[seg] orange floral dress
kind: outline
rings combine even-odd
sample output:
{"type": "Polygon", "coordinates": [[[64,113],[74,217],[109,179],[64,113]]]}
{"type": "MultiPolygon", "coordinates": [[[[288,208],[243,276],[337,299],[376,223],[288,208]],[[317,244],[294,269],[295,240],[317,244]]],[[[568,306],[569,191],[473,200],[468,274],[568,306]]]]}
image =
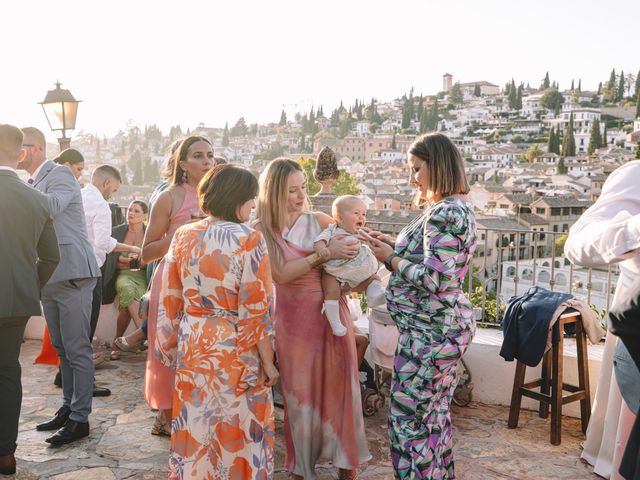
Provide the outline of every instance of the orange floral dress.
{"type": "Polygon", "coordinates": [[[175,366],[176,376],[173,401],[169,479],[271,479],[273,474],[275,428],[271,390],[262,383],[257,343],[272,334],[270,311],[272,294],[271,271],[265,243],[261,233],[245,225],[208,219],[181,227],[176,233],[165,261],[155,352],[167,366],[175,366]]]}

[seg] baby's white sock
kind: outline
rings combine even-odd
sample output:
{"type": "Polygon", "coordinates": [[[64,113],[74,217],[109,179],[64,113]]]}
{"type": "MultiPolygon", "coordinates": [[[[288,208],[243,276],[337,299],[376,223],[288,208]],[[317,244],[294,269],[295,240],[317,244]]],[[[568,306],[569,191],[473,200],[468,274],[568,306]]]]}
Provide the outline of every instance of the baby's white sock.
{"type": "Polygon", "coordinates": [[[323,310],[329,322],[334,335],[339,336],[343,336],[346,334],[347,330],[345,326],[343,326],[340,320],[339,307],[339,300],[325,300],[323,304],[323,310]]]}
{"type": "Polygon", "coordinates": [[[386,300],[385,289],[380,280],[373,280],[369,285],[366,290],[366,295],[367,303],[368,307],[373,308],[385,304],[386,300]]]}

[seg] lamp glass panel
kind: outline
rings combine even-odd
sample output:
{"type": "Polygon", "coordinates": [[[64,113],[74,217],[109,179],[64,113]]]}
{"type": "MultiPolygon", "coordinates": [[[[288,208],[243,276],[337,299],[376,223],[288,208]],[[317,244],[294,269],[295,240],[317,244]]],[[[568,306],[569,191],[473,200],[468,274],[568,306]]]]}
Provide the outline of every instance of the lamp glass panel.
{"type": "Polygon", "coordinates": [[[75,129],[76,118],[77,116],[78,102],[64,102],[64,111],[65,117],[64,121],[65,129],[75,129]]]}
{"type": "Polygon", "coordinates": [[[63,116],[63,102],[57,102],[55,103],[49,103],[43,104],[43,108],[45,112],[48,121],[52,130],[64,130],[65,126],[63,116]]]}

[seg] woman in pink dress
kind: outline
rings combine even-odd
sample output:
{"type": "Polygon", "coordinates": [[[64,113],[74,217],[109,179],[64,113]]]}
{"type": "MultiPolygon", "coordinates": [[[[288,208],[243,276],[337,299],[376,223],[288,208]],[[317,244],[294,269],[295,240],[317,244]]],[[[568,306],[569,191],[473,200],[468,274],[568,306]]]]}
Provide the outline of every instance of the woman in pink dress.
{"type": "MultiPolygon", "coordinates": [[[[183,140],[177,150],[170,187],[159,196],[153,206],[142,249],[142,258],[145,264],[164,257],[169,249],[175,231],[181,226],[202,216],[198,204],[197,185],[214,164],[214,155],[212,146],[207,138],[191,135],[183,140]]],[[[148,348],[145,378],[145,399],[150,407],[159,411],[151,433],[157,435],[170,435],[171,413],[175,371],[164,365],[156,356],[152,347],[155,342],[162,273],[165,261],[161,261],[155,271],[150,290],[148,321],[148,348]]]]}
{"type": "MultiPolygon", "coordinates": [[[[309,211],[304,172],[297,162],[281,158],[271,162],[261,177],[256,226],[264,235],[271,259],[272,273],[276,289],[276,305],[274,319],[276,348],[285,406],[284,430],[286,446],[285,465],[294,479],[314,480],[315,466],[320,461],[331,461],[339,470],[339,479],[353,479],[357,477],[357,466],[371,458],[367,447],[361,404],[353,326],[349,320],[349,310],[344,295],[340,300],[340,317],[348,332],[342,337],[334,336],[322,310],[323,296],[319,266],[323,260],[314,252],[313,243],[317,235],[334,220],[323,213],[309,211]]],[[[329,242],[330,258],[354,258],[359,250],[358,242],[337,238],[329,242]]]]}

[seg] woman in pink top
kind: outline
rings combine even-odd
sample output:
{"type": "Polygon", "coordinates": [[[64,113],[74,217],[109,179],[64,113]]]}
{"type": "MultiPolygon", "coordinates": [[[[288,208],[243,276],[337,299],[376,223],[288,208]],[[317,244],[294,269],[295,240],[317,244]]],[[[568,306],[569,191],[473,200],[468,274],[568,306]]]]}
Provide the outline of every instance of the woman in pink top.
{"type": "MultiPolygon", "coordinates": [[[[201,217],[197,195],[197,185],[214,164],[214,155],[212,145],[208,139],[198,136],[191,136],[184,139],[176,151],[173,174],[170,187],[159,196],[153,206],[142,249],[142,258],[145,264],[164,257],[169,249],[175,231],[184,224],[201,217]]],[[[148,319],[148,350],[145,379],[145,399],[150,407],[159,411],[151,433],[157,435],[170,435],[171,410],[175,371],[165,366],[154,353],[162,270],[165,264],[163,259],[158,266],[151,284],[148,319]]]]}

